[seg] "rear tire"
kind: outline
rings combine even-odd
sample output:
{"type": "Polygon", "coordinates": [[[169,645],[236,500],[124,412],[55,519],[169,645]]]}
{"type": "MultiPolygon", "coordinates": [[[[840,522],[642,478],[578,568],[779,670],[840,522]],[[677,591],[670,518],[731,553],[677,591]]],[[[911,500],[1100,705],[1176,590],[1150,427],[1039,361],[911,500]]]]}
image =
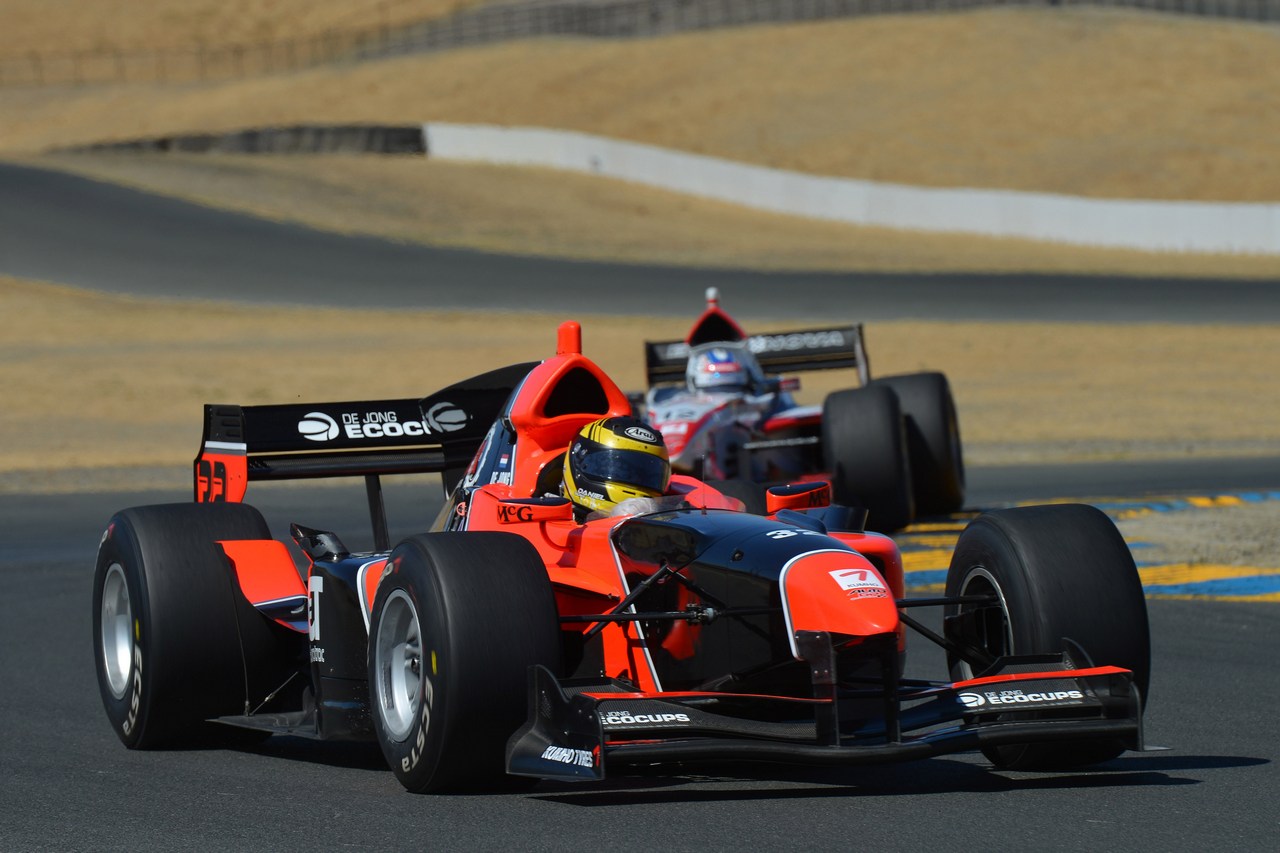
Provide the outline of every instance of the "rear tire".
{"type": "Polygon", "coordinates": [[[822,426],[822,444],[824,463],[832,475],[833,499],[837,503],[865,508],[868,512],[867,529],[882,531],[897,530],[910,524],[915,514],[905,426],[896,394],[886,386],[869,386],[832,393],[824,400],[822,426]]]}
{"type": "Polygon", "coordinates": [[[947,514],[963,508],[965,492],[965,475],[958,421],[953,397],[946,376],[939,372],[923,372],[882,378],[872,381],[871,386],[881,385],[890,388],[897,396],[905,423],[916,515],[947,514]]]}
{"type": "Polygon", "coordinates": [[[370,625],[369,672],[373,725],[385,758],[404,788],[416,793],[508,786],[504,756],[508,737],[527,719],[528,669],[537,664],[559,672],[560,652],[558,615],[551,584],[535,548],[515,534],[488,532],[419,534],[400,543],[392,553],[375,598],[370,625]]]}
{"type": "MultiPolygon", "coordinates": [[[[1150,647],[1145,597],[1132,555],[1112,521],[1098,509],[1084,505],[1052,505],[992,511],[974,520],[959,537],[948,574],[945,595],[997,594],[1001,603],[996,607],[972,605],[947,606],[946,616],[975,611],[980,615],[958,639],[983,649],[993,656],[1068,653],[1074,666],[1109,665],[1130,669],[1144,706],[1150,677],[1150,647]]],[[[998,767],[1021,770],[1058,769],[1106,761],[1125,751],[1124,743],[1114,740],[1084,742],[1019,744],[983,749],[984,755],[998,767]]],[[[949,659],[952,680],[959,681],[977,676],[970,665],[952,655],[949,659]]]]}
{"type": "Polygon", "coordinates": [[[244,713],[247,685],[251,696],[262,697],[279,684],[291,662],[286,659],[271,627],[244,599],[217,540],[271,539],[269,530],[259,511],[246,504],[158,504],[127,509],[114,515],[100,544],[93,588],[93,632],[96,667],[102,702],[115,731],[125,745],[133,749],[208,743],[209,731],[202,722],[212,717],[244,713]]]}

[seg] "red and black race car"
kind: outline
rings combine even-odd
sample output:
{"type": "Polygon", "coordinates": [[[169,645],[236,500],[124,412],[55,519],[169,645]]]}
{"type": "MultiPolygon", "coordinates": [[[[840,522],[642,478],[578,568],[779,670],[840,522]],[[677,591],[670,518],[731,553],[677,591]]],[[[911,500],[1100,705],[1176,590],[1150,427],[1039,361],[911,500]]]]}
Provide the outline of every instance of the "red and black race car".
{"type": "Polygon", "coordinates": [[[645,342],[647,390],[642,399],[644,416],[666,439],[674,469],[706,479],[722,480],[753,509],[761,509],[763,488],[744,488],[744,483],[769,483],[821,476],[831,481],[836,501],[868,509],[870,528],[889,532],[906,526],[919,516],[950,513],[963,506],[965,479],[958,418],[948,379],[935,371],[871,378],[861,324],[748,335],[721,306],[718,290],[709,288],[705,308],[683,341],[645,342]],[[794,372],[854,368],[860,385],[829,394],[820,405],[799,405],[791,393],[801,385],[794,372]]]}
{"type": "Polygon", "coordinates": [[[832,503],[826,482],[773,487],[766,516],[744,513],[740,502],[687,475],[675,475],[653,512],[576,521],[571,503],[557,494],[564,450],[586,423],[632,412],[626,396],[582,351],[579,326],[565,323],[553,358],[489,372],[421,399],[261,406],[208,406],[192,503],[127,508],[113,515],[100,545],[93,594],[93,638],[101,697],[113,728],[130,749],[206,739],[211,721],[251,733],[377,741],[401,784],[414,792],[503,787],[529,779],[597,780],[628,765],[711,760],[753,760],[831,765],[907,760],[978,748],[999,767],[1038,768],[1094,763],[1140,747],[1149,662],[1146,607],[1133,560],[1111,521],[1093,507],[1065,505],[1009,509],[980,516],[962,533],[942,597],[908,599],[899,552],[891,538],[862,530],[862,512],[832,503]],[[366,478],[376,551],[351,554],[334,532],[292,525],[295,555],[244,499],[248,482],[333,476],[366,478]],[[448,497],[432,529],[389,546],[381,488],[382,475],[426,471],[441,473],[448,497]],[[951,671],[938,681],[903,677],[908,631],[945,647],[951,671]],[[940,634],[917,617],[923,606],[945,609],[940,634]]]}

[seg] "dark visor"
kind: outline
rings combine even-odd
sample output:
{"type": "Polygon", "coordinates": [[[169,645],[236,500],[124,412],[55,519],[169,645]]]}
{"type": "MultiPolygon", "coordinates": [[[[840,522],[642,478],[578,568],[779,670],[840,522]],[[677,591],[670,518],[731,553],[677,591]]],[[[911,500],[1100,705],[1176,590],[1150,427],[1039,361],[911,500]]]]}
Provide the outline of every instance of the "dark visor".
{"type": "Polygon", "coordinates": [[[663,492],[669,479],[669,465],[667,461],[657,456],[639,451],[621,451],[605,449],[579,449],[575,456],[578,469],[584,475],[594,480],[638,486],[648,490],[663,492]]]}

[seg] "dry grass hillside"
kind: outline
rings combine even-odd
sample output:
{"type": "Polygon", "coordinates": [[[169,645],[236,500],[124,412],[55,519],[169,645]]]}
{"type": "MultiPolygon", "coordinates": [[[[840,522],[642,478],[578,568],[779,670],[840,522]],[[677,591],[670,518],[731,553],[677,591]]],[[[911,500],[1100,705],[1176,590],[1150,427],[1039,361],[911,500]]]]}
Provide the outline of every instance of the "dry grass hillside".
{"type": "MultiPolygon", "coordinates": [[[[219,83],[0,88],[0,157],[24,159],[187,198],[323,228],[493,251],[690,264],[793,269],[1071,271],[1149,275],[1280,277],[1280,257],[1147,254],[859,228],[767,215],[630,186],[538,171],[423,162],[416,158],[294,158],[41,156],[49,148],[106,140],[295,123],[462,121],[538,125],[587,131],[783,167],[917,184],[1002,187],[1098,196],[1243,201],[1280,201],[1280,64],[1273,61],[1279,27],[1109,9],[1075,8],[984,9],[967,13],[876,17],[802,25],[749,27],[637,41],[537,40],[219,83]]],[[[78,33],[77,11],[88,21],[107,12],[142,45],[199,36],[223,14],[237,19],[214,28],[278,33],[368,13],[421,15],[434,0],[409,0],[391,5],[320,0],[299,17],[296,0],[250,3],[0,0],[9,11],[4,36],[48,45],[50,22],[78,33]]]]}
{"type": "Polygon", "coordinates": [[[546,126],[580,130],[791,169],[915,184],[1030,189],[1093,196],[1267,201],[1280,199],[1280,163],[1273,140],[1280,138],[1280,63],[1275,62],[1279,27],[1105,8],[991,8],[967,13],[875,17],[797,25],[747,27],[635,41],[535,40],[217,84],[96,86],[83,88],[0,90],[1,152],[34,152],[54,146],[159,134],[305,122],[409,122],[427,120],[546,126]]]}
{"type": "MultiPolygon", "coordinates": [[[[183,488],[198,440],[203,402],[266,403],[316,399],[307,389],[323,389],[326,399],[373,399],[425,393],[494,366],[545,357],[551,353],[559,316],[318,310],[146,301],[84,292],[0,277],[0,316],[23,318],[7,327],[0,353],[0,384],[7,396],[0,420],[0,492],[150,485],[183,488]],[[336,328],[360,346],[344,349],[341,358],[317,358],[313,337],[316,328],[336,328]],[[420,368],[389,371],[390,363],[420,368]]],[[[1203,327],[887,322],[868,326],[868,348],[878,375],[943,368],[952,382],[960,412],[966,456],[971,464],[1258,454],[1274,449],[1280,422],[1280,396],[1266,392],[1280,368],[1280,329],[1273,327],[1203,327]],[[1213,355],[1187,360],[1187,352],[1213,355]]],[[[614,318],[583,315],[573,318],[583,323],[584,349],[626,389],[643,383],[643,339],[682,336],[691,318],[614,318]]],[[[802,397],[817,403],[825,393],[857,382],[846,370],[805,375],[802,397]]]]}
{"type": "Polygon", "coordinates": [[[0,56],[31,53],[60,54],[108,49],[128,51],[169,50],[199,45],[211,47],[305,37],[331,30],[391,26],[440,16],[485,0],[0,0],[0,56]]]}

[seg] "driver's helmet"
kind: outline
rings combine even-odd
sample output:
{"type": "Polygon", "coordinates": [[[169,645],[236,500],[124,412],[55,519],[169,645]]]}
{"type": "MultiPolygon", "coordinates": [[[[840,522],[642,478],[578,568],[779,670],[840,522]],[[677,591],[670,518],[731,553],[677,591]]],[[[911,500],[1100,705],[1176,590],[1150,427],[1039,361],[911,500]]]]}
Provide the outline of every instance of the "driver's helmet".
{"type": "Polygon", "coordinates": [[[584,426],[569,446],[565,456],[563,483],[564,496],[585,510],[609,513],[619,501],[636,497],[658,497],[666,491],[670,477],[670,466],[668,453],[661,434],[634,417],[620,416],[598,420],[584,426]]]}
{"type": "Polygon", "coordinates": [[[734,348],[713,346],[706,348],[700,348],[692,353],[687,366],[686,377],[689,389],[693,391],[739,391],[747,389],[751,383],[751,374],[742,354],[734,348]]]}

